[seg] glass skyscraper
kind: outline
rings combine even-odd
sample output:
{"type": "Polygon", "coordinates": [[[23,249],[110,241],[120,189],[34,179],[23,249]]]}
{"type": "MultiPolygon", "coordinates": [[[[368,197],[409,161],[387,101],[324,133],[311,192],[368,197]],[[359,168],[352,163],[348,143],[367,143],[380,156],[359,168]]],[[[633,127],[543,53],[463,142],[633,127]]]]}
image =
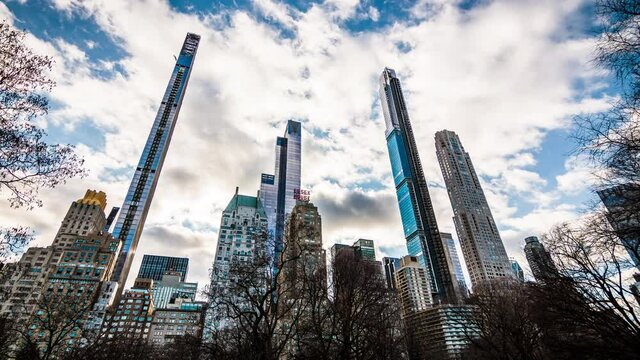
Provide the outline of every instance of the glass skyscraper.
{"type": "Polygon", "coordinates": [[[444,244],[447,250],[449,263],[451,266],[460,290],[462,296],[467,296],[468,290],[464,277],[463,270],[458,254],[452,234],[448,233],[441,233],[441,237],[444,244]]]}
{"type": "Polygon", "coordinates": [[[261,174],[260,200],[264,207],[268,222],[268,232],[271,238],[268,249],[274,254],[274,259],[276,259],[282,247],[284,230],[287,219],[296,203],[294,193],[301,188],[301,122],[289,120],[283,137],[278,137],[276,141],[275,156],[275,174],[261,174]]]}
{"type": "Polygon", "coordinates": [[[408,253],[417,258],[419,263],[426,269],[433,297],[435,303],[445,303],[456,302],[454,279],[449,269],[446,250],[440,236],[426,181],[421,164],[418,151],[399,80],[394,70],[385,68],[380,78],[380,97],[386,125],[386,135],[387,145],[391,162],[392,174],[396,190],[408,253]]]}
{"type": "Polygon", "coordinates": [[[161,281],[167,271],[178,272],[181,274],[180,279],[184,282],[187,276],[189,259],[187,258],[152,255],[144,254],[137,278],[153,279],[155,281],[161,281]]]}
{"type": "Polygon", "coordinates": [[[182,47],[149,135],[144,149],[136,169],[113,231],[113,236],[124,242],[115,267],[111,280],[119,282],[119,293],[121,293],[126,281],[153,196],[176,123],[193,65],[200,38],[199,35],[188,33],[182,47]]]}
{"type": "Polygon", "coordinates": [[[494,278],[512,276],[511,265],[487,201],[469,155],[464,149],[457,134],[451,131],[444,130],[436,133],[435,138],[436,152],[447,189],[454,215],[453,220],[473,286],[494,278]]]}

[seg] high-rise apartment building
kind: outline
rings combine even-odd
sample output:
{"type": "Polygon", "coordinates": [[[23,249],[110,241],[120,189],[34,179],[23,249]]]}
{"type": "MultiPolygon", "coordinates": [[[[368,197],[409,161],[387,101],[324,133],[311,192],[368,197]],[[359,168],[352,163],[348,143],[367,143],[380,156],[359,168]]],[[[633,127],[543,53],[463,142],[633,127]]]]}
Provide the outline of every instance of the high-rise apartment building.
{"type": "Polygon", "coordinates": [[[538,281],[543,282],[547,279],[557,276],[557,269],[550,255],[536,236],[531,236],[526,238],[525,239],[525,245],[524,250],[527,261],[534,277],[538,281]]]}
{"type": "Polygon", "coordinates": [[[436,133],[435,138],[437,156],[454,213],[454,222],[473,287],[485,281],[500,277],[511,276],[511,266],[505,249],[477,175],[469,155],[464,149],[459,138],[454,132],[444,130],[436,133]]]}
{"type": "Polygon", "coordinates": [[[325,281],[326,269],[326,254],[322,246],[322,222],[317,207],[310,202],[299,201],[293,209],[285,230],[285,246],[282,253],[279,277],[280,277],[278,284],[287,290],[281,295],[285,297],[285,303],[295,298],[304,297],[304,286],[319,276],[325,281]]]}
{"type": "Polygon", "coordinates": [[[182,47],[146,143],[133,177],[113,231],[113,236],[124,242],[111,280],[119,283],[119,293],[121,293],[126,281],[153,197],[176,123],[191,72],[200,39],[199,35],[188,33],[182,47]]]}
{"type": "Polygon", "coordinates": [[[302,127],[299,121],[289,120],[283,137],[277,137],[275,151],[275,174],[262,174],[259,196],[268,220],[268,231],[271,238],[268,250],[273,253],[273,258],[277,259],[283,243],[284,230],[289,216],[296,203],[295,193],[301,189],[301,143],[302,127]]]}
{"type": "Polygon", "coordinates": [[[212,274],[212,288],[224,288],[229,279],[228,272],[233,261],[250,261],[264,252],[266,248],[267,217],[260,200],[256,197],[238,194],[238,187],[236,192],[223,212],[215,255],[212,274]]]}
{"type": "Polygon", "coordinates": [[[522,268],[518,262],[514,259],[510,259],[511,267],[514,276],[518,281],[523,282],[525,281],[524,274],[524,272],[522,268]]]}
{"type": "Polygon", "coordinates": [[[152,294],[153,280],[149,279],[136,279],[132,288],[124,292],[119,301],[111,313],[107,314],[103,323],[101,333],[108,338],[122,338],[146,340],[149,338],[150,328],[152,321],[155,307],[154,306],[152,294]]]}
{"type": "Polygon", "coordinates": [[[464,276],[463,269],[458,254],[452,234],[448,233],[440,233],[443,242],[447,250],[448,262],[452,268],[452,273],[454,274],[461,296],[466,297],[468,294],[468,290],[464,276]]]}
{"type": "Polygon", "coordinates": [[[180,273],[180,280],[184,282],[188,273],[189,259],[187,258],[163,256],[144,254],[137,278],[143,278],[152,279],[155,281],[160,281],[167,271],[178,272],[180,273]]]}
{"type": "Polygon", "coordinates": [[[18,262],[7,264],[3,270],[7,277],[5,282],[1,284],[3,297],[0,301],[0,314],[8,314],[16,319],[27,319],[42,302],[50,284],[54,285],[55,289],[64,292],[67,287],[82,284],[82,294],[99,286],[104,277],[110,275],[114,265],[112,258],[119,250],[119,242],[114,240],[107,234],[101,232],[106,223],[104,210],[106,206],[106,193],[99,191],[87,190],[83,198],[72,202],[51,245],[46,247],[31,247],[26,251],[18,262]],[[79,270],[83,274],[76,274],[79,270]]]}
{"type": "Polygon", "coordinates": [[[403,318],[405,318],[416,312],[433,307],[432,289],[431,291],[426,269],[420,264],[418,258],[411,255],[407,255],[400,259],[400,266],[395,272],[395,281],[401,305],[401,311],[403,318]]]}
{"type": "Polygon", "coordinates": [[[640,186],[635,184],[625,184],[598,191],[598,195],[607,209],[607,218],[617,236],[621,241],[629,256],[633,265],[640,270],[640,186]]]}
{"type": "Polygon", "coordinates": [[[393,69],[385,68],[380,78],[380,97],[386,125],[386,140],[391,163],[392,175],[394,181],[404,233],[409,254],[416,257],[421,265],[427,272],[431,289],[436,303],[456,303],[456,298],[454,282],[447,261],[446,250],[441,239],[423,170],[399,79],[393,69]]]}
{"type": "Polygon", "coordinates": [[[204,316],[205,304],[200,302],[196,302],[190,299],[178,299],[175,303],[171,304],[166,308],[156,308],[154,312],[148,339],[151,344],[158,347],[170,344],[170,343],[187,335],[197,338],[201,338],[204,322],[204,316]]]}

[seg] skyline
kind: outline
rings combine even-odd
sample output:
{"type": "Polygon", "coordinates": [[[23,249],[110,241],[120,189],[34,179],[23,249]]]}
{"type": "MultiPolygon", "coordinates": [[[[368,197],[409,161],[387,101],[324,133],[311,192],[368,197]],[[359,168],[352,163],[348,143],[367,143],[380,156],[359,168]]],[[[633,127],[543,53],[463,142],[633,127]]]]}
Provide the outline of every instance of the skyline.
{"type": "MultiPolygon", "coordinates": [[[[287,81],[284,87],[276,84],[277,97],[269,97],[264,101],[255,101],[265,94],[251,92],[243,99],[252,98],[260,109],[244,113],[238,109],[243,103],[237,103],[236,92],[246,92],[244,85],[237,89],[225,86],[223,79],[233,77],[210,73],[215,66],[208,63],[215,58],[209,55],[204,60],[200,59],[192,80],[192,86],[197,85],[198,90],[190,89],[190,94],[194,99],[187,99],[176,135],[176,145],[167,158],[164,179],[160,181],[156,201],[150,212],[148,226],[141,240],[139,253],[169,255],[175,240],[188,245],[183,256],[192,258],[192,254],[206,250],[192,264],[191,268],[200,267],[200,275],[210,267],[221,212],[220,203],[227,202],[236,185],[250,193],[259,187],[258,177],[261,172],[271,172],[273,137],[281,133],[281,129],[290,116],[303,121],[304,140],[303,149],[304,164],[303,187],[312,189],[312,201],[317,204],[325,220],[325,247],[330,247],[334,242],[349,243],[358,238],[370,238],[383,245],[380,249],[380,257],[403,255],[404,242],[390,179],[390,173],[382,135],[383,123],[377,104],[374,99],[376,87],[371,85],[371,75],[356,75],[364,84],[356,84],[358,97],[325,101],[325,106],[343,106],[351,100],[359,105],[356,121],[350,115],[322,117],[323,113],[303,116],[305,112],[312,112],[313,104],[282,111],[271,108],[269,100],[278,105],[280,98],[289,99],[281,94],[289,85],[294,86],[292,97],[305,97],[304,86],[295,87],[297,79],[289,79],[291,68],[279,68],[278,76],[284,75],[287,81]],[[196,119],[206,106],[207,95],[199,94],[204,89],[215,89],[215,103],[222,104],[231,99],[232,107],[231,114],[224,114],[222,119],[196,119]],[[221,159],[210,159],[215,165],[208,165],[200,172],[202,164],[192,158],[200,152],[208,154],[208,142],[229,145],[237,152],[242,163],[255,166],[240,166],[230,151],[217,149],[221,159]],[[194,187],[187,189],[186,198],[177,204],[173,201],[173,194],[184,189],[177,185],[181,180],[194,187]],[[363,150],[349,144],[351,140],[369,138],[363,150]],[[238,135],[241,147],[221,139],[238,135]],[[347,135],[341,133],[343,122],[349,122],[356,128],[347,131],[347,135]],[[329,169],[335,170],[335,179],[322,177],[329,169]],[[265,108],[270,111],[263,118],[256,115],[265,108]],[[368,169],[356,165],[370,161],[371,165],[368,169]],[[344,224],[350,222],[358,225],[344,229],[344,224]],[[150,246],[157,243],[161,245],[156,251],[150,246]],[[201,129],[204,124],[202,135],[194,131],[201,129]],[[370,111],[358,112],[368,107],[370,111]],[[342,147],[342,152],[332,149],[342,147]],[[193,144],[197,149],[188,149],[193,144]],[[374,223],[385,219],[382,224],[374,223]],[[223,129],[222,134],[214,132],[223,129]],[[239,112],[242,116],[232,115],[239,112]]],[[[506,244],[508,253],[523,263],[522,245],[525,236],[538,235],[550,226],[549,219],[568,219],[577,213],[577,209],[560,206],[558,210],[551,209],[554,204],[580,206],[581,198],[572,202],[551,200],[554,191],[537,190],[533,200],[550,202],[538,209],[527,211],[529,204],[515,199],[529,186],[540,187],[541,180],[550,181],[554,176],[544,176],[541,170],[531,171],[531,163],[546,147],[540,137],[556,127],[557,113],[546,118],[540,113],[541,123],[552,122],[537,133],[531,134],[519,129],[534,138],[522,148],[507,153],[506,149],[491,150],[495,140],[482,133],[478,136],[465,136],[477,131],[472,121],[453,120],[453,126],[444,126],[447,122],[441,108],[431,110],[419,100],[428,98],[429,89],[420,88],[420,84],[429,81],[422,68],[410,70],[407,64],[410,60],[399,60],[404,56],[415,57],[411,50],[406,53],[397,53],[401,77],[406,88],[412,122],[419,137],[417,141],[432,195],[440,230],[454,233],[449,204],[433,149],[433,130],[449,129],[460,134],[480,173],[489,201],[506,244]],[[527,228],[526,224],[532,217],[537,229],[527,228]],[[537,154],[535,150],[536,145],[542,147],[537,154]],[[536,216],[547,219],[535,221],[536,216]],[[511,198],[506,194],[514,189],[511,198]]],[[[81,151],[88,152],[87,165],[91,172],[87,179],[74,180],[56,190],[43,193],[45,207],[32,212],[19,211],[14,213],[4,210],[0,215],[4,225],[18,224],[31,225],[40,233],[33,245],[48,244],[54,237],[46,235],[54,232],[63,216],[59,209],[63,208],[87,188],[106,191],[110,207],[119,205],[131,176],[131,168],[143,145],[141,141],[128,142],[128,135],[116,132],[126,128],[133,133],[146,133],[151,125],[151,113],[155,112],[158,89],[144,90],[144,102],[133,107],[120,100],[113,102],[125,108],[125,119],[118,123],[108,123],[118,116],[117,111],[101,119],[89,109],[75,107],[72,88],[81,80],[93,79],[79,74],[79,79],[71,75],[70,84],[59,83],[53,95],[56,105],[65,104],[68,108],[55,107],[47,119],[51,134],[69,142],[86,127],[98,129],[117,129],[103,134],[104,152],[86,145],[81,151]],[[57,133],[56,122],[66,118],[76,119],[75,130],[57,133]],[[70,90],[71,94],[60,93],[60,88],[70,90]],[[92,120],[82,120],[82,116],[93,116],[92,120]],[[50,219],[47,223],[40,219],[50,219]]],[[[138,55],[135,51],[125,63],[133,67],[126,69],[131,79],[119,79],[128,85],[148,71],[150,75],[157,71],[158,80],[152,79],[146,88],[163,81],[161,74],[167,73],[173,50],[167,50],[166,58],[153,64],[153,70],[136,69],[136,60],[138,55]]],[[[212,31],[192,30],[197,33],[203,33],[202,58],[206,47],[216,47],[212,31]]],[[[62,52],[63,44],[54,44],[52,50],[70,57],[78,48],[62,52]]],[[[151,42],[166,49],[175,48],[172,35],[170,40],[151,42]]],[[[311,99],[322,95],[320,90],[328,90],[319,85],[309,85],[315,93],[311,99]]],[[[301,79],[313,79],[318,69],[308,71],[309,75],[302,74],[301,79]]],[[[274,65],[260,63],[257,69],[265,72],[274,65]]],[[[90,56],[73,60],[83,64],[91,64],[90,56]]],[[[581,175],[576,171],[559,174],[565,178],[581,175]]],[[[393,62],[375,66],[376,73],[384,66],[396,67],[393,62]]],[[[251,18],[243,18],[241,13],[235,20],[251,22],[251,18]]],[[[202,282],[203,276],[193,276],[192,281],[202,282]]],[[[501,123],[494,130],[499,133],[505,130],[501,123]]],[[[158,50],[152,55],[162,58],[162,50],[158,50]]],[[[503,144],[507,150],[513,150],[513,144],[503,144]]],[[[520,140],[523,134],[516,132],[512,135],[520,140]]],[[[105,80],[106,89],[112,89],[110,82],[105,80]]],[[[341,34],[352,41],[353,35],[341,34]]],[[[432,105],[439,100],[431,100],[425,103],[432,105]]],[[[564,109],[566,117],[570,115],[569,109],[564,109]]],[[[18,3],[7,3],[18,8],[18,3]]],[[[568,41],[575,46],[584,46],[576,43],[568,41]]],[[[268,76],[259,72],[257,77],[268,76]]],[[[178,32],[177,36],[183,36],[185,32],[178,32]]],[[[100,111],[113,110],[100,107],[100,111]]],[[[563,182],[558,180],[558,190],[563,182]]],[[[337,84],[338,78],[329,84],[337,84]]],[[[101,96],[91,95],[98,100],[101,96]]]]}

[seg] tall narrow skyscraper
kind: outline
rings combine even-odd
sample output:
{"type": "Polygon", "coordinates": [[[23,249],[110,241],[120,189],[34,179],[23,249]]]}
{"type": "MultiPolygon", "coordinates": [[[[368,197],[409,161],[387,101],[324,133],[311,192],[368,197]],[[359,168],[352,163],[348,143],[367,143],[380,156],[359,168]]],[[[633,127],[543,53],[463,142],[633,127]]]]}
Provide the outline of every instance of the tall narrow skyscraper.
{"type": "Polygon", "coordinates": [[[453,277],[449,270],[446,251],[440,236],[427,185],[400,84],[394,70],[385,68],[380,78],[380,95],[386,126],[386,138],[403,227],[409,254],[416,257],[421,265],[426,269],[433,297],[435,303],[451,303],[456,302],[455,290],[453,277]]]}
{"type": "Polygon", "coordinates": [[[275,175],[267,174],[261,174],[260,200],[267,215],[269,233],[271,238],[269,246],[271,251],[275,251],[275,260],[282,247],[284,230],[287,219],[296,203],[294,193],[301,188],[301,134],[302,130],[301,123],[293,120],[289,120],[283,137],[277,137],[276,142],[275,155],[275,175]]]}
{"type": "Polygon", "coordinates": [[[441,233],[440,235],[447,250],[448,258],[449,263],[454,274],[460,291],[460,295],[464,297],[468,296],[468,290],[464,276],[463,269],[458,254],[452,234],[448,233],[441,233]]]}
{"type": "Polygon", "coordinates": [[[512,276],[511,265],[490,209],[469,155],[464,149],[459,138],[454,132],[443,130],[436,133],[435,137],[436,151],[453,210],[455,226],[473,286],[488,280],[499,277],[512,276]]]}
{"type": "Polygon", "coordinates": [[[121,293],[126,281],[158,180],[176,123],[191,72],[200,39],[199,35],[188,33],[182,47],[149,135],[144,149],[136,169],[113,232],[113,236],[123,242],[123,246],[117,261],[116,268],[112,276],[112,281],[119,281],[119,293],[121,293]]]}

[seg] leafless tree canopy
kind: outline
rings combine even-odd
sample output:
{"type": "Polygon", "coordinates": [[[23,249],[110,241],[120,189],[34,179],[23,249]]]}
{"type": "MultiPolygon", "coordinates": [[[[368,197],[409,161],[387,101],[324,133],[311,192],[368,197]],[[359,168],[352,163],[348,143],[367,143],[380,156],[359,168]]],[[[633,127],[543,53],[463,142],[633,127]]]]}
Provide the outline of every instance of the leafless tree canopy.
{"type": "Polygon", "coordinates": [[[25,34],[12,28],[7,22],[1,22],[0,27],[0,189],[13,207],[28,207],[41,206],[42,202],[38,197],[38,191],[43,188],[52,188],[72,177],[85,174],[82,168],[83,161],[75,154],[72,146],[68,145],[49,144],[45,142],[46,132],[32,123],[36,118],[47,113],[48,101],[45,95],[55,83],[47,76],[52,67],[52,58],[35,54],[24,43],[25,34]]]}
{"type": "MultiPolygon", "coordinates": [[[[325,268],[324,258],[321,265],[308,257],[310,249],[306,248],[305,242],[287,241],[283,246],[277,269],[273,269],[268,265],[273,264],[267,251],[250,261],[237,261],[232,263],[228,276],[231,281],[224,291],[214,289],[209,293],[211,308],[222,317],[213,322],[213,338],[203,345],[203,352],[211,359],[372,359],[397,359],[406,356],[403,328],[395,294],[387,290],[381,274],[380,265],[348,254],[332,260],[329,273],[325,268]]],[[[289,226],[289,230],[304,232],[308,230],[289,226]]],[[[314,235],[302,234],[301,238],[314,235]]]]}

